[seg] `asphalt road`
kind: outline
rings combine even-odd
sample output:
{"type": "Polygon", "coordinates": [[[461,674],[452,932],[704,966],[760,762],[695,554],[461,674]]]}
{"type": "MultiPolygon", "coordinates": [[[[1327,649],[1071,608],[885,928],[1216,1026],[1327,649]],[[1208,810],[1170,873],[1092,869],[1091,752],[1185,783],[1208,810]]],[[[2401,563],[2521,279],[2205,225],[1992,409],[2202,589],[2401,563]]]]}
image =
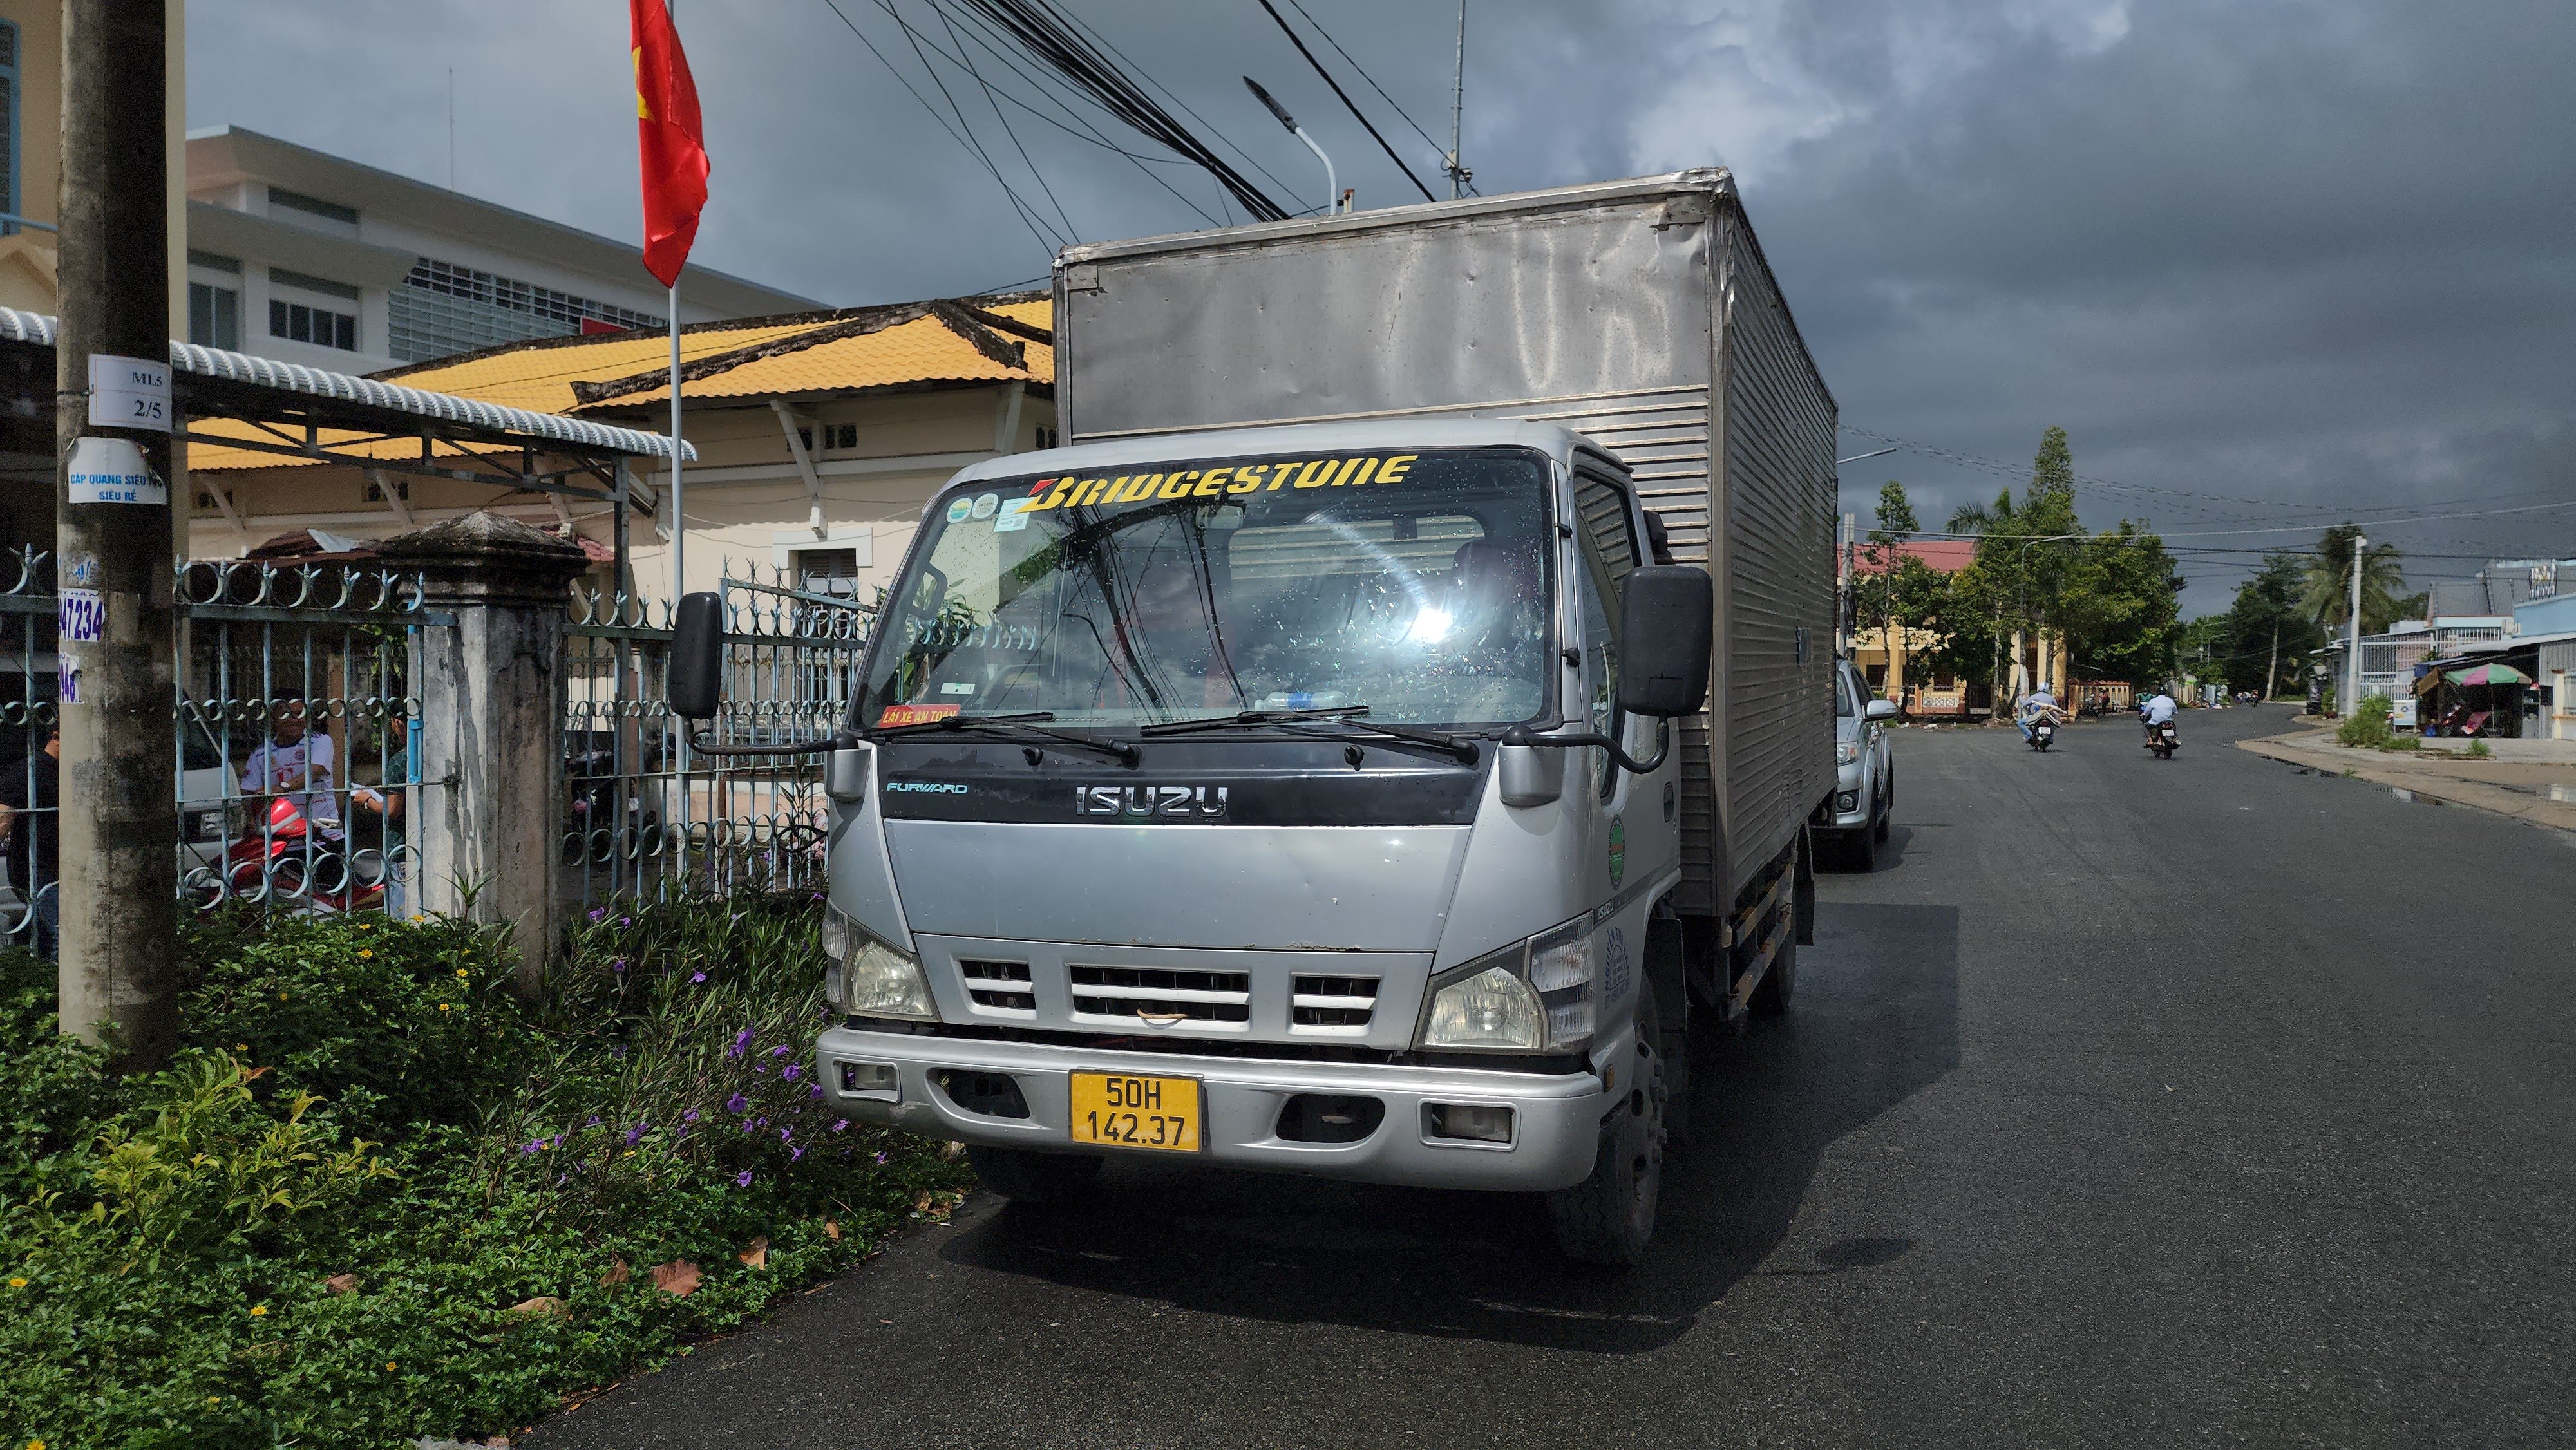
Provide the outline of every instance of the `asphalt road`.
{"type": "Polygon", "coordinates": [[[2255,758],[2224,742],[2284,728],[2282,710],[2186,714],[2181,758],[2151,760],[2126,722],[2070,728],[2043,758],[2005,732],[1901,732],[1895,839],[1876,873],[1829,876],[1791,1017],[1703,1057],[1697,1111],[1707,1140],[1670,1160],[1652,1260],[1627,1275],[1576,1271],[1554,1260],[1536,1214],[1516,1200],[1115,1167],[1087,1208],[1049,1214],[983,1197],[765,1324],[538,1428],[535,1447],[715,1446],[2546,1445],[2576,1438],[2576,839],[2255,758]]]}

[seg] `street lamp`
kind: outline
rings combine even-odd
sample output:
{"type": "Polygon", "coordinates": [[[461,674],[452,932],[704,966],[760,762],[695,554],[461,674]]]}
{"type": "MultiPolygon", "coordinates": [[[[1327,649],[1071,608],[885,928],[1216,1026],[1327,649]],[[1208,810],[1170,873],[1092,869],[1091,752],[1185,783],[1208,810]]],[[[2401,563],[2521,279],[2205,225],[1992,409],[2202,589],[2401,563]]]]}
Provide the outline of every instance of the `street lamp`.
{"type": "Polygon", "coordinates": [[[1287,130],[1303,142],[1321,161],[1326,171],[1328,192],[1327,214],[1337,213],[1340,209],[1340,193],[1334,166],[1328,155],[1294,120],[1290,113],[1258,83],[1247,75],[1243,80],[1254,96],[1262,102],[1287,130]]]}

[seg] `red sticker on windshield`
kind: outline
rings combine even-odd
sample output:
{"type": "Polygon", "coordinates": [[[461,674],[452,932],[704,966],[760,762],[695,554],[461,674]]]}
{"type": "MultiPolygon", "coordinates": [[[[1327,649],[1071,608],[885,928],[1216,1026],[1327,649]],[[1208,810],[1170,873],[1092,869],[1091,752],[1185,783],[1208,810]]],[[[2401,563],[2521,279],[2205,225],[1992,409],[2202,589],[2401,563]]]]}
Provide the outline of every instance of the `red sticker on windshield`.
{"type": "Polygon", "coordinates": [[[957,704],[922,704],[918,705],[887,705],[882,711],[878,722],[879,726],[895,726],[922,723],[959,715],[962,707],[957,704]]]}

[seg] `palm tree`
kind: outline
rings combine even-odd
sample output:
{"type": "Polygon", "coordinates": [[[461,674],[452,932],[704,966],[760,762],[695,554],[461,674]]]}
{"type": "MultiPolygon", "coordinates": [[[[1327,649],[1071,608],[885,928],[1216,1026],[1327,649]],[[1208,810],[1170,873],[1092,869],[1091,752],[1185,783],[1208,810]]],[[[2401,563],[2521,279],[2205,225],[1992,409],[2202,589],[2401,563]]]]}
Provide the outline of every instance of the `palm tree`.
{"type": "MultiPolygon", "coordinates": [[[[2304,584],[2297,609],[2331,633],[2343,630],[2349,622],[2355,541],[2363,536],[2357,525],[2345,524],[2326,529],[2306,567],[2304,584]]],[[[2361,563],[2361,624],[2365,634],[2381,631],[2398,617],[2405,586],[2399,549],[2390,543],[2369,544],[2361,563]]]]}

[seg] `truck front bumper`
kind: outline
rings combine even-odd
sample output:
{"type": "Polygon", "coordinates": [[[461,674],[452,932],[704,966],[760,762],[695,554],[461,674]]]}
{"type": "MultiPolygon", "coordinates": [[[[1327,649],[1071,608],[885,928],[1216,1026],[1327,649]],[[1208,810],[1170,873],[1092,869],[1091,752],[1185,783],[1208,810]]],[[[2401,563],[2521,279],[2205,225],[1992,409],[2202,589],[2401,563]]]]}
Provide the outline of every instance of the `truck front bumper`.
{"type": "Polygon", "coordinates": [[[816,1050],[821,1081],[840,1109],[857,1118],[975,1144],[1049,1151],[1100,1152],[1408,1186],[1544,1192],[1573,1185],[1591,1173],[1604,1116],[1623,1099],[1592,1073],[1552,1076],[1488,1070],[1105,1051],[1047,1044],[938,1037],[840,1027],[824,1032],[816,1050]],[[1194,1078],[1203,1085],[1202,1151],[1188,1155],[1075,1144],[1070,1135],[1070,1074],[1075,1070],[1194,1078]],[[1281,1111],[1299,1094],[1373,1098],[1383,1104],[1384,1116],[1367,1138],[1340,1144],[1279,1138],[1281,1111]],[[1513,1117],[1509,1143],[1433,1137],[1429,1109],[1436,1105],[1510,1108],[1513,1117]],[[1028,1116],[1004,1117],[967,1109],[940,1082],[958,1073],[1008,1077],[1017,1087],[1028,1116]],[[880,1078],[888,1067],[896,1080],[891,1088],[853,1091],[847,1084],[880,1078]]]}

